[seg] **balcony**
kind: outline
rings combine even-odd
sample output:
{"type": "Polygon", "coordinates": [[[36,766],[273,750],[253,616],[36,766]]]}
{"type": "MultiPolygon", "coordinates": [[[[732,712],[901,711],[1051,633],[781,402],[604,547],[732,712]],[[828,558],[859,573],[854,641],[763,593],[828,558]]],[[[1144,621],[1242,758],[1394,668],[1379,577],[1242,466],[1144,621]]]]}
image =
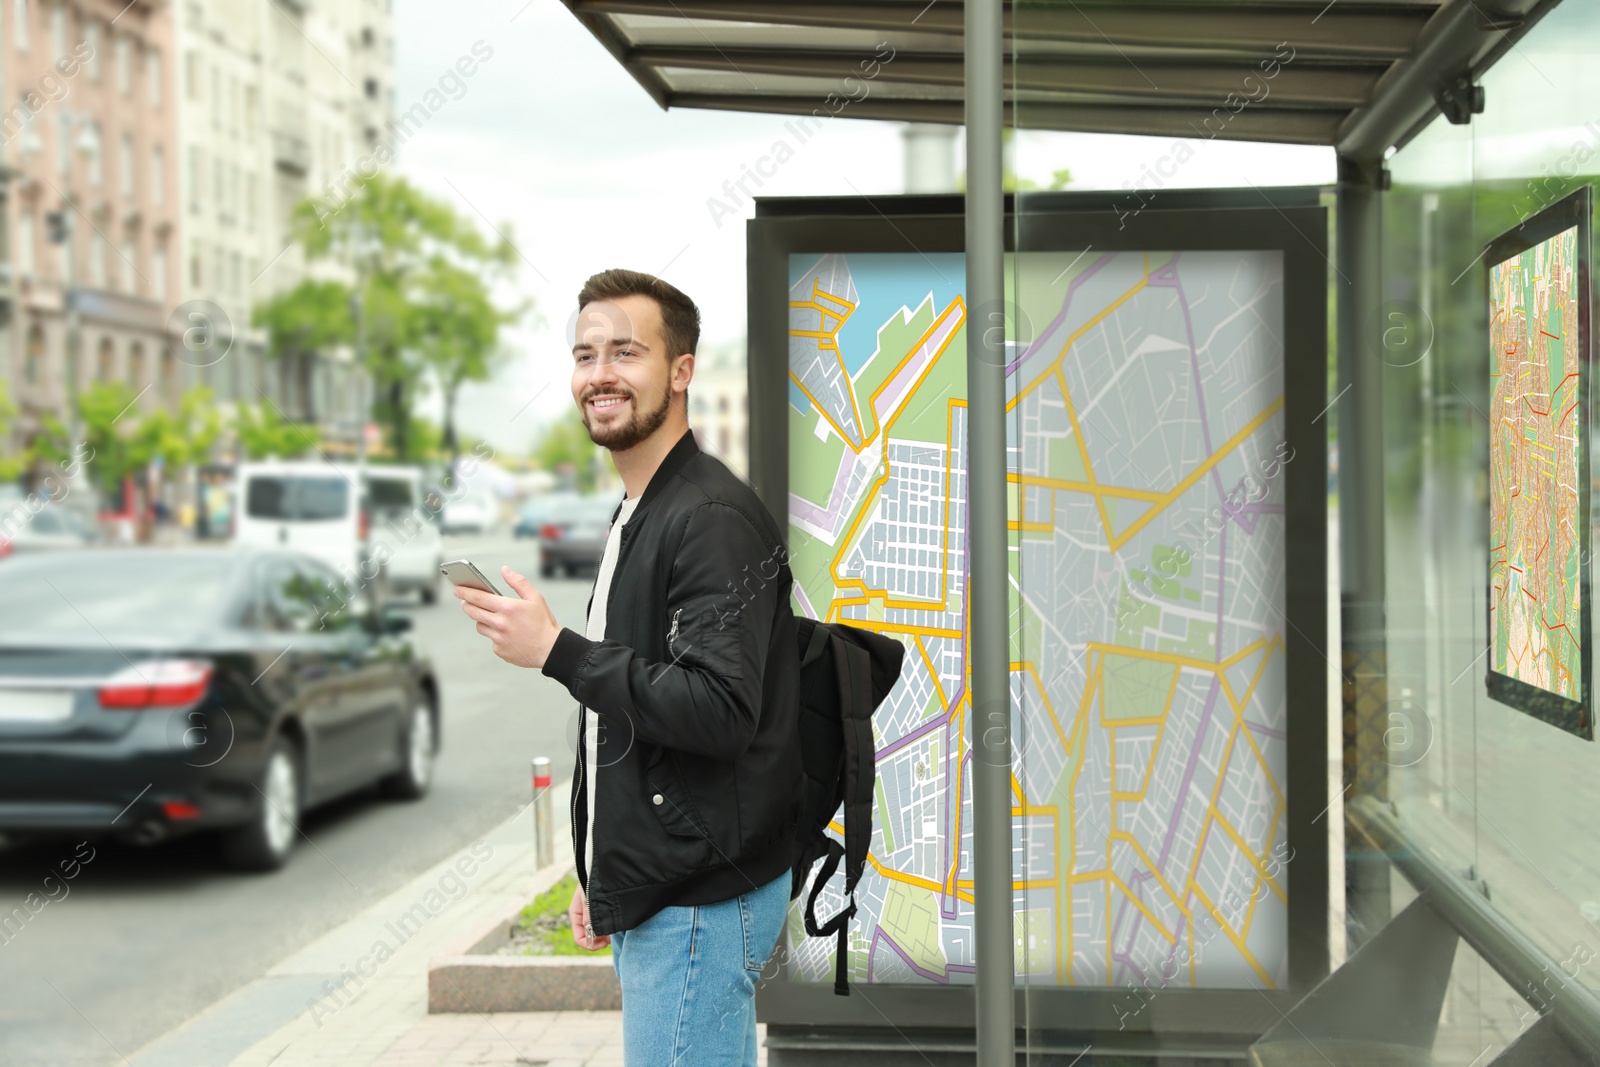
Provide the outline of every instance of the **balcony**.
{"type": "Polygon", "coordinates": [[[308,141],[303,136],[283,131],[272,131],[275,164],[277,168],[287,173],[302,177],[308,173],[310,161],[310,150],[308,141]]]}

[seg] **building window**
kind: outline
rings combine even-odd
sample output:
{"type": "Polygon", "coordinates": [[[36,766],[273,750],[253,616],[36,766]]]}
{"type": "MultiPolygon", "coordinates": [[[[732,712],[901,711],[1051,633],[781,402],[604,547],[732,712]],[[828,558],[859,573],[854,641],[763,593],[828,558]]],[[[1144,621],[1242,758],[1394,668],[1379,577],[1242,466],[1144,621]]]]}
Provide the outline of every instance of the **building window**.
{"type": "Polygon", "coordinates": [[[92,184],[98,185],[103,182],[103,140],[101,127],[99,122],[93,122],[90,127],[94,147],[89,154],[88,163],[90,180],[92,184]]]}
{"type": "Polygon", "coordinates": [[[216,158],[213,162],[213,191],[214,199],[219,215],[223,214],[226,209],[225,183],[224,179],[225,169],[223,161],[216,158]]]}
{"type": "Polygon", "coordinates": [[[157,243],[152,251],[151,274],[151,295],[158,300],[165,300],[167,293],[167,273],[168,267],[166,247],[164,243],[157,243]]]}
{"type": "Polygon", "coordinates": [[[223,101],[222,97],[220,69],[213,65],[211,69],[211,99],[210,104],[213,129],[221,129],[221,114],[223,101]]]}
{"type": "Polygon", "coordinates": [[[246,134],[252,134],[256,132],[258,124],[257,116],[258,102],[258,92],[255,86],[246,86],[244,95],[245,103],[244,123],[246,134]]]}
{"type": "Polygon", "coordinates": [[[202,270],[201,257],[197,249],[191,252],[191,286],[198,288],[201,284],[202,278],[202,270]]]}
{"type": "Polygon", "coordinates": [[[368,99],[374,100],[378,99],[379,91],[379,84],[377,79],[369,78],[365,80],[365,93],[368,99]]]}
{"type": "Polygon", "coordinates": [[[153,205],[158,206],[164,205],[164,149],[159,145],[152,148],[151,159],[151,168],[149,179],[150,198],[153,205]]]}
{"type": "Polygon", "coordinates": [[[14,37],[18,51],[28,51],[28,18],[29,10],[27,0],[14,0],[13,8],[14,16],[14,37]]]}
{"type": "Polygon", "coordinates": [[[130,293],[139,293],[139,284],[138,253],[136,239],[130,234],[124,240],[121,252],[122,263],[121,268],[125,282],[124,288],[130,293]]]}
{"type": "Polygon", "coordinates": [[[132,76],[129,39],[123,35],[117,35],[114,44],[114,49],[116,68],[117,89],[120,94],[125,96],[130,93],[132,76]]]}
{"type": "Polygon", "coordinates": [[[134,148],[131,134],[124,133],[120,141],[119,164],[119,173],[122,196],[133,198],[135,189],[134,162],[134,148]]]}
{"type": "Polygon", "coordinates": [[[141,387],[145,376],[145,354],[142,344],[136,343],[130,348],[127,367],[127,380],[130,387],[137,393],[141,387]]]}
{"type": "Polygon", "coordinates": [[[96,233],[90,239],[90,278],[93,288],[106,289],[107,282],[106,241],[102,234],[96,233]]]}
{"type": "Polygon", "coordinates": [[[67,55],[67,12],[65,6],[59,3],[51,8],[51,35],[54,54],[58,59],[67,55]]]}
{"type": "Polygon", "coordinates": [[[35,386],[40,384],[45,354],[45,336],[42,327],[36,324],[29,331],[26,343],[23,376],[26,383],[35,386]]]}
{"type": "Polygon", "coordinates": [[[178,375],[177,362],[171,350],[166,348],[162,353],[161,364],[161,376],[160,391],[163,397],[169,402],[175,401],[177,397],[178,375]]]}
{"type": "Polygon", "coordinates": [[[191,49],[185,56],[184,71],[185,93],[188,100],[195,101],[199,98],[200,67],[198,54],[191,49]]]}
{"type": "Polygon", "coordinates": [[[160,51],[152,48],[146,53],[147,77],[150,102],[152,107],[158,109],[163,105],[162,57],[160,51]]]}
{"type": "Polygon", "coordinates": [[[191,201],[191,213],[198,215],[201,211],[203,162],[200,149],[191,145],[188,152],[188,184],[191,201]]]}
{"type": "Polygon", "coordinates": [[[84,42],[87,47],[88,54],[85,65],[90,80],[97,83],[100,79],[100,73],[99,54],[100,50],[99,27],[97,22],[91,19],[85,22],[84,31],[84,42]]]}
{"type": "Polygon", "coordinates": [[[248,174],[245,179],[245,195],[244,214],[247,228],[253,232],[256,224],[258,191],[255,174],[248,174]]]}
{"type": "Polygon", "coordinates": [[[57,125],[57,138],[58,172],[63,177],[68,177],[71,171],[72,135],[72,127],[70,118],[63,112],[58,116],[57,125]]]}
{"type": "Polygon", "coordinates": [[[30,209],[22,212],[19,218],[18,230],[16,242],[16,259],[19,272],[25,275],[32,275],[35,270],[35,213],[30,209]]]}
{"type": "Polygon", "coordinates": [[[115,351],[113,341],[108,337],[103,337],[100,342],[98,350],[96,368],[96,382],[109,382],[113,380],[115,351]]]}

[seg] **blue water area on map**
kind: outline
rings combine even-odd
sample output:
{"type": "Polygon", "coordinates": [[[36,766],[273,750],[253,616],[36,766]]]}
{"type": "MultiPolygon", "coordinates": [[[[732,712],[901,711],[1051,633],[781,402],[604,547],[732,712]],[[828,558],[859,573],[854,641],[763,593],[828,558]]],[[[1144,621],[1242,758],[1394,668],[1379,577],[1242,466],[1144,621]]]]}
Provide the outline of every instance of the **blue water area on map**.
{"type": "MultiPolygon", "coordinates": [[[[877,349],[877,331],[892,311],[904,305],[914,310],[931,292],[937,313],[964,291],[964,255],[960,253],[932,253],[925,255],[914,253],[852,253],[846,257],[858,295],[858,310],[845,324],[838,337],[846,371],[853,379],[877,349]]],[[[820,258],[815,253],[790,255],[790,283],[791,289],[820,258]]],[[[798,389],[791,387],[791,400],[798,395],[802,411],[807,405],[798,389]]]]}

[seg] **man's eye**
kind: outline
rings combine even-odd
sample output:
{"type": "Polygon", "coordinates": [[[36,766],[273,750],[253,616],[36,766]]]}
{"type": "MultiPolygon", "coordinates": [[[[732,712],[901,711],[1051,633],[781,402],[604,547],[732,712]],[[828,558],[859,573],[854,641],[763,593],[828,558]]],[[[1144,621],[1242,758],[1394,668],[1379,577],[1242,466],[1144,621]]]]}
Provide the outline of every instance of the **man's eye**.
{"type": "Polygon", "coordinates": [[[635,358],[636,353],[630,350],[623,350],[616,354],[616,359],[631,359],[635,358]]]}
{"type": "Polygon", "coordinates": [[[576,364],[583,365],[592,362],[594,357],[591,355],[579,355],[575,357],[576,364]]]}

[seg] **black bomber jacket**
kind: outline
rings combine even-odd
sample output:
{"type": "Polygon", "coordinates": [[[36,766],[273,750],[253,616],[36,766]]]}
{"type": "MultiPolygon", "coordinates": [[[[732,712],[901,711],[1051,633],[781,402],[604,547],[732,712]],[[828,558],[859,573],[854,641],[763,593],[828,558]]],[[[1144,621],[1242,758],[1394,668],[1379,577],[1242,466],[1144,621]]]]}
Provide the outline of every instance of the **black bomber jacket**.
{"type": "Polygon", "coordinates": [[[593,642],[569,628],[560,631],[542,671],[563,684],[582,705],[573,785],[572,832],[580,882],[585,887],[593,935],[632,929],[665,907],[717,903],[766,884],[789,869],[803,788],[797,733],[798,656],[790,597],[792,580],[781,530],[750,487],[696,445],[691,430],[678,442],[657,469],[620,536],[619,554],[609,593],[605,640],[593,642]],[[595,779],[595,805],[592,870],[585,867],[586,775],[595,779]],[[596,766],[585,767],[585,735],[598,718],[596,766]]]}

